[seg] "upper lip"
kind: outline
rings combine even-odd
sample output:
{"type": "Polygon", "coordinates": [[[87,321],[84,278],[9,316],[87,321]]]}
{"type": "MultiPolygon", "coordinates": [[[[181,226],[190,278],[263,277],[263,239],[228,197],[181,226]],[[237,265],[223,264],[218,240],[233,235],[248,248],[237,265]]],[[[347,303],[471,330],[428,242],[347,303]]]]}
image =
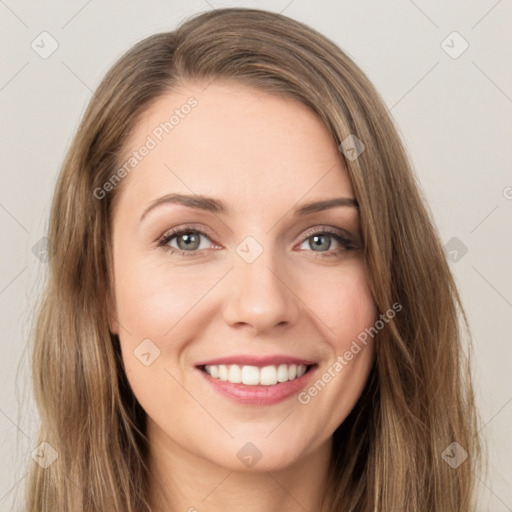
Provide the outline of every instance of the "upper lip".
{"type": "Polygon", "coordinates": [[[243,366],[251,366],[262,367],[274,365],[278,366],[282,364],[286,364],[307,365],[307,366],[316,364],[316,362],[285,355],[271,355],[261,356],[241,354],[242,355],[236,355],[208,360],[202,361],[196,364],[197,367],[208,365],[228,365],[237,364],[243,366]]]}

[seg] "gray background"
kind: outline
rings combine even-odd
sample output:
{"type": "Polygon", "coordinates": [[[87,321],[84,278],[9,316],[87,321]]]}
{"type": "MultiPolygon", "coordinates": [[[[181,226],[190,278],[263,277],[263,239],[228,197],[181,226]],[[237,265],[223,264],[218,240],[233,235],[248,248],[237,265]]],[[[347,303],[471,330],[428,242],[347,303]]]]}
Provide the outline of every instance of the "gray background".
{"type": "Polygon", "coordinates": [[[1,40],[0,96],[2,153],[1,157],[0,218],[2,236],[0,288],[2,347],[0,382],[0,511],[17,509],[35,442],[38,422],[29,384],[29,356],[26,345],[35,302],[41,290],[46,264],[32,250],[45,234],[54,183],[64,155],[92,92],[114,60],[139,39],[156,32],[170,30],[193,13],[226,6],[257,7],[279,12],[313,26],[343,48],[369,76],[392,111],[446,246],[471,324],[475,349],[475,382],[482,419],[481,428],[489,442],[490,472],[482,486],[480,511],[512,511],[512,346],[510,334],[512,314],[512,214],[511,131],[512,103],[512,41],[510,0],[457,2],[397,0],[387,1],[314,1],[298,0],[247,2],[189,1],[90,1],[44,2],[16,0],[0,0],[1,40]],[[59,47],[50,55],[44,55],[56,42],[59,47]],[[39,36],[45,30],[51,36],[39,36]]]}

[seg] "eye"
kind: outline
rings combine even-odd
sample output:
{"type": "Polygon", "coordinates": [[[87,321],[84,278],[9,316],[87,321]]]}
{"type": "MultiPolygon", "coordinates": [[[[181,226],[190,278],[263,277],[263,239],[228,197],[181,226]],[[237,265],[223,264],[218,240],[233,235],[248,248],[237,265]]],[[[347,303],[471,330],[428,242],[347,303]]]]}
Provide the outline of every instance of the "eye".
{"type": "Polygon", "coordinates": [[[315,230],[306,234],[306,239],[300,244],[299,248],[303,250],[311,250],[318,253],[323,257],[335,256],[345,250],[352,250],[356,248],[355,244],[339,230],[331,228],[315,228],[315,230]]]}
{"type": "Polygon", "coordinates": [[[186,256],[194,256],[200,254],[202,250],[208,249],[208,243],[203,241],[204,239],[211,240],[206,233],[198,229],[184,226],[186,227],[177,228],[165,233],[158,241],[158,245],[167,250],[180,253],[186,256]]]}
{"type": "MultiPolygon", "coordinates": [[[[196,256],[201,255],[203,251],[209,249],[212,242],[208,234],[201,230],[191,226],[183,226],[179,228],[174,228],[166,233],[158,240],[157,245],[165,250],[185,256],[196,256]]],[[[318,227],[306,232],[305,237],[299,246],[299,250],[309,250],[316,253],[321,257],[334,257],[347,250],[352,250],[357,248],[351,239],[341,230],[329,227],[318,227]]]]}

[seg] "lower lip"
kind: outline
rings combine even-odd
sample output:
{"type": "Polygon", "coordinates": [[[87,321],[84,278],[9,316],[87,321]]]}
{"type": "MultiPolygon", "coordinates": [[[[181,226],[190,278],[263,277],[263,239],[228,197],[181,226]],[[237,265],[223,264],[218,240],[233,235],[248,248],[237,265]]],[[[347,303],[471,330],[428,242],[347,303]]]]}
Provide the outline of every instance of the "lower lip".
{"type": "Polygon", "coordinates": [[[198,368],[197,370],[201,373],[208,383],[217,391],[238,403],[254,406],[262,406],[275,404],[285,400],[303,389],[316,369],[316,365],[312,367],[302,376],[293,380],[268,386],[262,385],[252,385],[236,384],[211,377],[208,373],[198,368]]]}

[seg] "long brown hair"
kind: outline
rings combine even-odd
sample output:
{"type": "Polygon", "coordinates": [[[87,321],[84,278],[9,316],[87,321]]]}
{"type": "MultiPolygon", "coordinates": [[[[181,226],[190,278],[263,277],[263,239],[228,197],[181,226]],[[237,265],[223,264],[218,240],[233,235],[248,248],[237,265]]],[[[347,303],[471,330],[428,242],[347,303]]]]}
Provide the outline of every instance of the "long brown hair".
{"type": "Polygon", "coordinates": [[[206,12],[188,19],[173,32],[156,34],[136,44],[111,68],[93,95],[62,166],[54,195],[49,226],[49,273],[33,332],[33,389],[41,420],[39,442],[46,442],[59,454],[56,462],[45,468],[33,462],[27,484],[27,512],[81,511],[138,512],[149,509],[146,416],[129,387],[120,357],[119,340],[109,329],[108,297],[112,295],[111,216],[120,187],[115,187],[100,199],[93,193],[109,181],[122,164],[124,145],[143,112],[159,97],[177,85],[191,82],[207,84],[216,78],[249,85],[267,93],[288,96],[310,107],[325,123],[336,145],[355,135],[365,146],[358,158],[344,158],[360,210],[365,265],[377,311],[385,311],[398,302],[403,308],[377,335],[375,364],[360,399],[335,434],[329,485],[333,495],[331,511],[392,511],[466,512],[474,509],[475,475],[480,469],[481,448],[470,371],[470,336],[465,351],[461,334],[468,326],[442,246],[389,112],[370,81],[349,57],[332,42],[308,26],[279,14],[255,9],[229,8],[206,12]],[[461,459],[468,458],[456,466],[448,463],[451,457],[461,459]]]}

